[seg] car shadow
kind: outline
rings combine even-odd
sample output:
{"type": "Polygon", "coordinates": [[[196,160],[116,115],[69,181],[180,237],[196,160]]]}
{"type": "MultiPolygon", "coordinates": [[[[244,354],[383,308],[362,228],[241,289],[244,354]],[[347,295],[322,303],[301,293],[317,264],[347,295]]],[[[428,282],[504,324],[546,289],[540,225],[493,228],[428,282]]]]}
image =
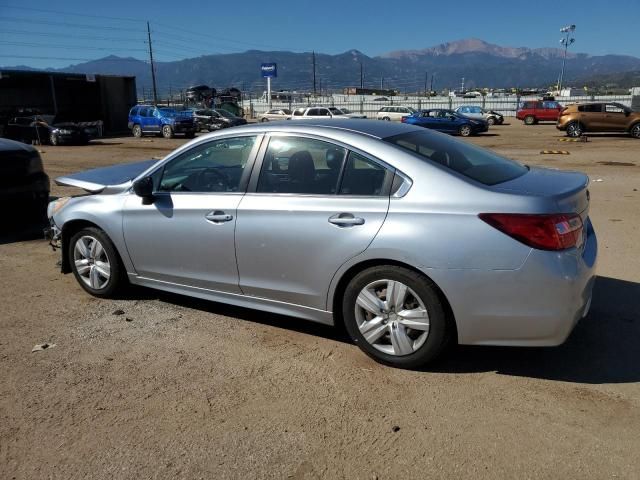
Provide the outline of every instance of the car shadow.
{"type": "MultiPolygon", "coordinates": [[[[591,310],[588,316],[581,320],[567,341],[559,347],[531,348],[458,346],[451,349],[438,361],[422,370],[424,372],[453,373],[468,373],[495,372],[499,374],[587,384],[620,383],[640,382],[640,283],[599,276],[595,284],[591,310]]],[[[260,324],[350,344],[352,343],[343,327],[334,327],[285,316],[139,287],[132,287],[124,298],[137,299],[154,299],[180,306],[260,324]]]]}
{"type": "Polygon", "coordinates": [[[18,242],[44,239],[44,230],[48,225],[45,212],[21,211],[14,211],[11,216],[5,219],[0,225],[0,245],[18,242]]]}
{"type": "Polygon", "coordinates": [[[127,300],[157,300],[178,306],[197,310],[217,315],[222,315],[245,321],[251,322],[309,335],[347,343],[353,343],[342,326],[336,327],[292,317],[241,307],[221,303],[138,286],[131,286],[121,298],[127,300]]]}
{"type": "Polygon", "coordinates": [[[543,348],[477,347],[459,346],[428,370],[449,373],[495,372],[499,374],[587,384],[620,383],[640,382],[640,283],[605,277],[598,277],[595,284],[590,314],[580,321],[567,341],[559,347],[543,348]]]}

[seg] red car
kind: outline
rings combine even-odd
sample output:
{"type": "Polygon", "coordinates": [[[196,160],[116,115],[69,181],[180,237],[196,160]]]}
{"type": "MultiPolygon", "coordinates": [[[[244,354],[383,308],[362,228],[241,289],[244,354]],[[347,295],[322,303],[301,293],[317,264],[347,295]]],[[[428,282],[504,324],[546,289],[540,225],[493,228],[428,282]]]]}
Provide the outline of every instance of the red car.
{"type": "Polygon", "coordinates": [[[516,113],[516,118],[523,121],[527,125],[532,125],[536,124],[540,121],[551,121],[555,122],[558,120],[562,107],[557,101],[541,101],[535,100],[533,101],[525,101],[521,103],[516,113]]]}

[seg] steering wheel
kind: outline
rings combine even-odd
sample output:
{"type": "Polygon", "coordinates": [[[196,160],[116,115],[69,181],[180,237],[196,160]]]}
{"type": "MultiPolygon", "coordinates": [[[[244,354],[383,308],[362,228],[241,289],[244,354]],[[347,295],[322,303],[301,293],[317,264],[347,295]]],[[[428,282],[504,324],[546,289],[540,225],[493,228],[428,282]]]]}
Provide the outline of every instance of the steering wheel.
{"type": "Polygon", "coordinates": [[[227,175],[217,168],[207,168],[189,175],[182,183],[182,188],[188,191],[203,192],[214,192],[227,191],[230,185],[230,181],[227,175]]]}

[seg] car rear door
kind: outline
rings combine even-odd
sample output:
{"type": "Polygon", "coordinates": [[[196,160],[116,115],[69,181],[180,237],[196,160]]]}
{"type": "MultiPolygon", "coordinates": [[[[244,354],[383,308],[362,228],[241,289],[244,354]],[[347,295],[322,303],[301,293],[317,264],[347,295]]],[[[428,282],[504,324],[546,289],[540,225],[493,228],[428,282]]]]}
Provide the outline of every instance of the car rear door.
{"type": "Polygon", "coordinates": [[[394,171],[381,162],[322,138],[300,135],[274,134],[270,137],[261,162],[256,163],[248,191],[239,204],[236,230],[236,249],[241,290],[247,295],[324,310],[332,308],[326,305],[328,288],[332,278],[341,265],[367,248],[383,224],[389,205],[389,193],[394,171]]]}
{"type": "Polygon", "coordinates": [[[240,293],[235,253],[236,210],[248,183],[251,168],[262,137],[254,134],[236,135],[197,144],[168,161],[152,175],[155,187],[153,202],[146,201],[133,194],[126,198],[123,213],[123,229],[127,250],[138,276],[159,282],[230,293],[240,293]]]}
{"type": "Polygon", "coordinates": [[[620,105],[608,103],[604,105],[604,120],[603,131],[625,131],[627,127],[628,118],[623,107],[620,105]]]}

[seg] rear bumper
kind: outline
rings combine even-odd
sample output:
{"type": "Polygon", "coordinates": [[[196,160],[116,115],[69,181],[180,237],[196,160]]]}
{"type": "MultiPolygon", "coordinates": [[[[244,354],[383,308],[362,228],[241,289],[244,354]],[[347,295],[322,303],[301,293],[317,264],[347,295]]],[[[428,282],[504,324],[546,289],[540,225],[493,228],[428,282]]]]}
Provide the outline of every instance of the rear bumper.
{"type": "Polygon", "coordinates": [[[519,270],[455,270],[427,272],[442,289],[450,303],[456,320],[459,343],[475,345],[534,346],[555,346],[564,342],[580,319],[585,316],[589,309],[594,281],[597,255],[597,239],[591,223],[587,222],[584,248],[557,252],[542,251],[533,249],[519,270]]]}

